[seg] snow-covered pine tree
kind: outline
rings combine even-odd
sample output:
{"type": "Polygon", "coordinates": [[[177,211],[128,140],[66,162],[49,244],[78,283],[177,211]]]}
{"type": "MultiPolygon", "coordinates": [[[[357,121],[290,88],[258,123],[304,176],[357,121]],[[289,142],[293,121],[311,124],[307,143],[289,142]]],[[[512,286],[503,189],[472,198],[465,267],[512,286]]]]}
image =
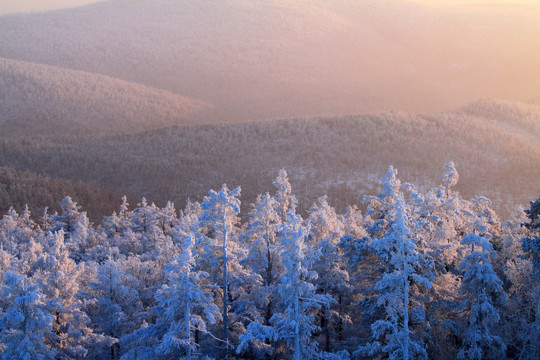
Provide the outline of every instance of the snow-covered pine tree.
{"type": "Polygon", "coordinates": [[[202,214],[199,220],[199,227],[204,230],[203,237],[200,241],[202,246],[200,255],[199,268],[207,271],[210,275],[210,285],[218,285],[221,289],[222,323],[222,339],[225,344],[224,359],[228,358],[233,345],[231,341],[231,329],[234,333],[243,332],[243,324],[239,318],[247,304],[241,300],[249,291],[249,287],[256,286],[260,279],[256,276],[251,276],[240,263],[241,259],[246,258],[247,252],[237,240],[239,235],[238,223],[239,224],[238,214],[240,210],[240,187],[230,191],[225,184],[222,188],[219,192],[211,190],[202,203],[202,214]]]}
{"type": "Polygon", "coordinates": [[[202,283],[202,279],[208,277],[207,273],[195,270],[195,262],[194,249],[196,228],[194,227],[189,232],[177,234],[183,238],[180,254],[166,267],[167,275],[167,282],[157,294],[158,305],[156,309],[162,310],[155,326],[164,328],[165,332],[161,338],[161,342],[156,349],[156,353],[167,358],[184,355],[187,360],[191,359],[192,352],[197,350],[198,345],[194,340],[192,334],[193,329],[208,334],[207,323],[214,324],[221,319],[220,309],[214,302],[214,294],[207,290],[202,283]]]}
{"type": "Polygon", "coordinates": [[[65,244],[69,250],[70,254],[75,261],[79,262],[83,259],[88,248],[96,245],[96,239],[94,238],[90,239],[89,237],[94,234],[91,224],[85,212],[80,212],[80,206],[67,195],[62,201],[60,205],[62,211],[60,215],[57,214],[52,217],[52,232],[57,232],[62,230],[66,241],[65,244]]]}
{"type": "Polygon", "coordinates": [[[88,316],[82,309],[82,300],[77,296],[80,288],[79,280],[80,268],[70,257],[64,242],[64,235],[63,230],[53,233],[49,233],[49,256],[43,271],[42,287],[47,300],[47,305],[53,315],[53,331],[57,335],[56,339],[52,344],[60,356],[67,358],[78,357],[84,357],[88,352],[87,347],[93,346],[97,343],[110,341],[106,337],[92,333],[90,326],[90,320],[88,316]]]}
{"type": "Polygon", "coordinates": [[[9,252],[13,256],[17,258],[22,258],[26,257],[34,237],[37,226],[30,218],[30,213],[27,209],[20,215],[12,208],[10,208],[0,221],[0,245],[4,250],[9,252]]]}
{"type": "Polygon", "coordinates": [[[308,219],[309,228],[308,245],[317,250],[316,257],[313,261],[312,269],[322,275],[313,281],[319,292],[330,295],[334,300],[331,306],[321,308],[318,313],[324,346],[324,351],[329,352],[333,350],[333,346],[342,346],[344,323],[350,321],[344,310],[344,301],[351,296],[351,287],[349,283],[349,275],[346,268],[345,259],[342,249],[338,247],[341,238],[344,234],[344,226],[334,209],[328,204],[327,196],[323,196],[311,207],[308,219]]]}
{"type": "MultiPolygon", "coordinates": [[[[87,308],[92,321],[92,327],[96,333],[102,334],[106,336],[110,339],[110,345],[107,354],[109,359],[113,360],[118,359],[121,351],[118,341],[123,336],[135,330],[138,323],[136,315],[141,309],[138,292],[131,286],[134,281],[131,276],[124,271],[121,262],[109,260],[99,266],[97,274],[94,281],[90,282],[89,286],[93,301],[88,301],[87,308]]],[[[106,354],[102,354],[102,358],[105,358],[106,354]]]]}
{"type": "Polygon", "coordinates": [[[157,224],[160,228],[163,233],[167,235],[173,235],[169,232],[178,224],[178,218],[175,207],[173,202],[168,201],[165,207],[159,209],[156,216],[157,224]]]}
{"type": "Polygon", "coordinates": [[[444,166],[444,171],[441,177],[442,184],[429,191],[424,197],[422,204],[416,208],[416,219],[422,222],[421,228],[417,235],[426,246],[426,250],[434,262],[433,296],[426,307],[426,316],[431,327],[430,331],[431,339],[430,344],[431,356],[437,356],[443,359],[454,359],[457,353],[457,349],[462,333],[459,325],[461,317],[459,308],[460,296],[459,288],[461,284],[462,272],[458,269],[466,252],[461,240],[464,232],[469,226],[469,221],[473,213],[470,209],[470,203],[462,199],[458,193],[453,190],[459,178],[455,165],[451,162],[444,166]]]}
{"type": "Polygon", "coordinates": [[[129,209],[129,204],[125,195],[121,197],[122,202],[118,213],[114,212],[111,216],[104,216],[102,224],[102,229],[104,230],[108,237],[112,238],[123,233],[129,226],[131,222],[132,213],[129,209]]]}
{"type": "Polygon", "coordinates": [[[140,202],[137,204],[137,208],[132,211],[131,216],[131,229],[136,232],[145,233],[149,230],[150,226],[155,225],[157,222],[156,218],[158,209],[156,205],[153,203],[149,205],[145,197],[142,197],[140,202]]]}
{"type": "Polygon", "coordinates": [[[68,240],[70,238],[72,233],[76,230],[75,224],[80,221],[82,217],[86,217],[86,213],[80,213],[80,206],[76,202],[72,200],[70,196],[66,196],[60,203],[61,210],[61,214],[54,215],[52,219],[54,228],[51,230],[54,232],[62,230],[64,235],[68,240]]]}
{"type": "Polygon", "coordinates": [[[468,359],[505,358],[505,345],[499,337],[492,334],[492,328],[499,320],[499,314],[493,303],[499,297],[502,291],[502,282],[494,271],[490,260],[493,254],[493,247],[486,236],[480,236],[473,232],[463,238],[461,243],[471,247],[471,253],[466,256],[460,267],[463,272],[462,289],[467,297],[466,306],[468,317],[468,324],[464,334],[464,342],[458,354],[458,359],[468,359]]]}
{"type": "Polygon", "coordinates": [[[339,249],[342,253],[343,261],[349,277],[349,287],[347,291],[348,297],[342,297],[343,303],[341,317],[348,322],[343,321],[343,330],[345,342],[358,344],[360,337],[364,337],[369,331],[369,324],[375,321],[377,309],[373,289],[380,276],[382,270],[380,261],[370,245],[371,240],[366,229],[367,223],[361,211],[355,206],[349,206],[344,214],[339,217],[344,226],[344,233],[338,245],[339,249]],[[358,305],[362,306],[363,311],[359,311],[358,305]],[[352,340],[351,335],[357,338],[352,340]]]}
{"type": "Polygon", "coordinates": [[[537,200],[530,202],[530,209],[524,210],[528,219],[524,226],[529,230],[529,234],[522,239],[522,249],[526,257],[532,264],[532,289],[529,289],[533,294],[535,301],[533,313],[530,317],[529,336],[525,343],[524,351],[527,353],[527,358],[536,358],[540,357],[540,196],[537,200]]]}
{"type": "Polygon", "coordinates": [[[32,284],[26,276],[7,271],[1,297],[6,307],[5,313],[0,318],[0,342],[4,347],[1,355],[3,360],[24,360],[37,359],[42,360],[55,359],[56,350],[45,344],[52,342],[56,337],[52,330],[52,322],[53,318],[45,305],[44,297],[37,284],[32,284]]]}
{"type": "Polygon", "coordinates": [[[459,178],[459,175],[456,169],[453,161],[451,161],[451,162],[444,165],[445,170],[441,177],[445,191],[446,197],[448,199],[450,195],[451,188],[455,186],[458,182],[459,178]]]}
{"type": "Polygon", "coordinates": [[[343,225],[344,229],[343,230],[345,234],[351,236],[356,239],[360,239],[365,237],[368,235],[365,229],[365,223],[363,215],[360,209],[355,205],[347,206],[345,214],[339,216],[340,220],[343,225]]]}
{"type": "Polygon", "coordinates": [[[424,342],[412,325],[413,315],[416,327],[421,329],[424,322],[423,305],[415,295],[427,289],[431,289],[431,279],[432,261],[417,247],[417,239],[412,237],[411,221],[407,204],[403,195],[401,182],[397,179],[397,171],[392,166],[381,180],[384,192],[378,195],[378,200],[388,209],[383,212],[388,226],[384,236],[372,240],[371,246],[378,255],[386,270],[374,287],[378,294],[377,303],[383,310],[384,318],[374,322],[371,327],[373,342],[361,347],[355,354],[359,356],[366,354],[372,357],[387,357],[391,359],[427,359],[427,354],[424,342]]]}
{"type": "Polygon", "coordinates": [[[281,219],[281,223],[287,221],[288,212],[293,208],[296,208],[297,200],[295,196],[292,192],[292,188],[288,178],[288,175],[285,169],[281,169],[277,177],[273,182],[273,184],[276,189],[276,193],[274,197],[276,201],[276,210],[281,219]]]}
{"type": "Polygon", "coordinates": [[[281,309],[275,313],[270,320],[271,326],[266,326],[258,322],[254,322],[249,325],[244,335],[241,336],[241,343],[237,349],[237,353],[241,353],[252,342],[260,342],[268,340],[275,342],[279,340],[284,340],[291,350],[293,360],[322,358],[323,354],[318,351],[317,343],[311,339],[313,332],[319,329],[316,325],[313,311],[329,304],[332,300],[330,296],[316,293],[316,288],[312,282],[317,276],[316,272],[309,270],[312,258],[305,254],[308,250],[305,241],[309,230],[303,224],[302,218],[296,214],[294,206],[289,213],[287,221],[283,224],[280,239],[282,249],[281,253],[282,261],[285,271],[280,280],[278,289],[281,309]]]}
{"type": "Polygon", "coordinates": [[[248,242],[249,250],[247,258],[241,262],[262,278],[262,286],[256,290],[256,299],[258,306],[261,310],[259,322],[262,320],[263,325],[268,325],[277,301],[277,294],[275,290],[276,285],[279,278],[283,272],[283,267],[281,263],[280,248],[278,233],[281,226],[281,219],[277,212],[277,201],[267,193],[263,196],[259,196],[250,213],[246,229],[241,240],[248,242]]]}
{"type": "Polygon", "coordinates": [[[154,356],[154,348],[157,343],[156,339],[151,339],[148,341],[140,336],[140,331],[145,331],[145,329],[155,322],[156,317],[152,310],[156,305],[155,295],[164,282],[164,274],[163,269],[158,268],[155,262],[150,260],[144,261],[138,256],[130,256],[126,258],[119,260],[120,269],[125,275],[124,280],[129,290],[135,297],[127,303],[123,303],[124,307],[123,310],[129,318],[135,321],[134,325],[138,330],[121,337],[119,343],[122,356],[121,359],[133,359],[134,353],[138,355],[134,358],[142,359],[151,358],[154,356]],[[146,358],[144,354],[149,354],[146,358]]]}
{"type": "Polygon", "coordinates": [[[540,332],[534,329],[538,294],[536,288],[539,281],[534,277],[531,259],[523,255],[522,239],[531,235],[530,230],[524,225],[529,221],[523,208],[517,208],[509,220],[504,223],[502,235],[503,247],[498,255],[499,261],[504,269],[503,286],[507,291],[507,299],[505,310],[500,313],[501,319],[500,323],[504,329],[504,336],[500,335],[507,345],[507,353],[510,357],[514,354],[519,354],[519,358],[526,360],[538,359],[540,355],[539,341],[540,332]]]}

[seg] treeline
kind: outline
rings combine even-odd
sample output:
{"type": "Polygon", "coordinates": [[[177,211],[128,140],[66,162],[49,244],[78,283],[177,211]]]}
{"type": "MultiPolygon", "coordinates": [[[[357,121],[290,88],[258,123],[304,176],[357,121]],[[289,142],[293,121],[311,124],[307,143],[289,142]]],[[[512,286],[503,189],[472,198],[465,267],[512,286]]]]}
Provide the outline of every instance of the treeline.
{"type": "Polygon", "coordinates": [[[105,214],[109,214],[117,208],[119,195],[95,186],[76,181],[54,178],[24,170],[17,170],[7,167],[0,167],[0,216],[6,215],[11,208],[21,213],[27,207],[35,220],[42,216],[46,208],[52,213],[61,211],[60,202],[68,194],[80,204],[84,204],[88,217],[92,220],[100,220],[105,214]]]}
{"type": "Polygon", "coordinates": [[[452,162],[445,166],[441,185],[423,193],[399,180],[392,166],[381,180],[380,194],[363,198],[368,207],[364,214],[355,206],[338,215],[323,196],[315,202],[303,219],[296,210],[298,204],[284,169],[274,181],[274,192],[260,195],[247,213],[241,214],[240,188],[211,190],[201,203],[190,202],[179,213],[170,202],[163,209],[143,199],[132,209],[124,196],[119,210],[95,225],[69,196],[62,200],[60,213],[46,214],[35,222],[28,211],[9,211],[0,222],[0,279],[3,283],[0,299],[0,340],[3,359],[179,359],[348,359],[371,358],[412,359],[538,359],[540,355],[539,273],[540,257],[540,198],[526,211],[520,210],[507,222],[501,223],[487,198],[464,199],[454,190],[459,176],[452,162]]]}

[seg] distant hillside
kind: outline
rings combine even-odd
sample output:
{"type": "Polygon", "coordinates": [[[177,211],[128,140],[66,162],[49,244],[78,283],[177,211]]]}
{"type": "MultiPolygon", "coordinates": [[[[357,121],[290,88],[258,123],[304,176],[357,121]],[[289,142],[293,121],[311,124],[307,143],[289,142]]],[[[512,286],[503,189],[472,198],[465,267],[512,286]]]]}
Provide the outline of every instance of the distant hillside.
{"type": "Polygon", "coordinates": [[[65,135],[83,135],[131,133],[177,125],[187,125],[207,122],[210,106],[200,101],[176,95],[170,92],[94,74],[78,71],[66,70],[50,66],[0,58],[0,136],[65,135]]]}
{"type": "Polygon", "coordinates": [[[109,214],[118,209],[121,196],[88,184],[50,177],[33,173],[29,171],[19,171],[6,167],[0,167],[0,218],[8,211],[11,206],[19,213],[28,205],[33,217],[38,218],[42,216],[46,206],[50,214],[60,210],[59,204],[65,196],[69,195],[80,205],[82,211],[86,211],[91,220],[99,222],[105,214],[109,214]]]}
{"type": "Polygon", "coordinates": [[[501,100],[492,100],[483,100],[470,105],[456,112],[456,113],[476,117],[480,117],[487,121],[491,121],[494,126],[502,127],[510,132],[517,132],[526,139],[540,146],[540,101],[531,101],[527,103],[514,102],[501,100]]]}
{"type": "Polygon", "coordinates": [[[452,109],[482,97],[525,99],[540,93],[540,55],[537,50],[537,40],[540,36],[540,5],[512,6],[424,6],[407,1],[385,0],[248,0],[199,1],[187,0],[111,0],[82,7],[41,13],[4,15],[0,20],[0,57],[29,61],[106,75],[169,90],[175,93],[203,100],[214,105],[226,120],[233,122],[283,118],[376,112],[394,109],[415,113],[437,112],[452,109]]]}
{"type": "Polygon", "coordinates": [[[496,208],[503,214],[507,214],[515,204],[526,204],[540,193],[540,133],[537,126],[540,121],[539,107],[529,104],[485,101],[460,111],[434,116],[415,116],[402,113],[328,118],[317,118],[222,125],[212,125],[171,128],[124,136],[77,138],[66,137],[61,141],[44,138],[17,140],[3,139],[0,143],[0,163],[30,169],[61,177],[89,182],[114,191],[148,196],[152,200],[173,200],[179,205],[188,198],[199,200],[212,188],[219,188],[224,181],[231,186],[242,185],[242,197],[247,202],[253,202],[256,195],[272,188],[271,181],[282,166],[288,170],[294,190],[305,210],[319,196],[328,193],[331,202],[341,210],[348,204],[360,204],[364,194],[373,194],[389,165],[397,166],[401,178],[427,188],[438,184],[443,165],[454,160],[461,175],[457,189],[465,196],[485,195],[493,200],[496,208]],[[529,114],[524,121],[519,113],[529,114]],[[506,110],[498,110],[503,104],[506,110]]]}

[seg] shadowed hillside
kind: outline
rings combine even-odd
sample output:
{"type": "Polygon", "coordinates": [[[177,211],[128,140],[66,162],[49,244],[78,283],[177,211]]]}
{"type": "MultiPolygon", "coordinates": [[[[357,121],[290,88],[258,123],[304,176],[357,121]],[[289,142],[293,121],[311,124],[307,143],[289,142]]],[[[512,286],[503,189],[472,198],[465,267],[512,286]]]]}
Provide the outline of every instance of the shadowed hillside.
{"type": "Polygon", "coordinates": [[[0,167],[0,217],[5,215],[11,206],[20,213],[27,204],[33,216],[37,218],[43,215],[44,209],[48,206],[48,213],[60,212],[60,202],[69,195],[84,208],[91,220],[99,221],[103,214],[111,213],[118,208],[121,196],[88,184],[50,177],[33,173],[29,171],[18,171],[5,167],[0,167]]]}

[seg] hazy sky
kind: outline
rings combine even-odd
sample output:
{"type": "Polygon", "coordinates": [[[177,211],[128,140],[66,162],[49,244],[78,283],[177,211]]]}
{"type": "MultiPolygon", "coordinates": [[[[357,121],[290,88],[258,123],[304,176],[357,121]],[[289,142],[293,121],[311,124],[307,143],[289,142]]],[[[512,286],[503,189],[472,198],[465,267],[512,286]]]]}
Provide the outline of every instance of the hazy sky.
{"type": "Polygon", "coordinates": [[[19,12],[36,11],[40,11],[52,9],[64,8],[74,6],[78,6],[96,2],[99,0],[0,0],[0,14],[19,12]]]}
{"type": "MultiPolygon", "coordinates": [[[[0,0],[0,14],[19,12],[39,11],[77,6],[98,2],[103,0],[0,0]]],[[[447,6],[464,5],[479,4],[490,5],[495,4],[502,5],[506,4],[510,5],[519,4],[529,4],[538,3],[539,0],[395,0],[399,2],[406,2],[419,3],[428,6],[439,5],[447,6]]]]}

